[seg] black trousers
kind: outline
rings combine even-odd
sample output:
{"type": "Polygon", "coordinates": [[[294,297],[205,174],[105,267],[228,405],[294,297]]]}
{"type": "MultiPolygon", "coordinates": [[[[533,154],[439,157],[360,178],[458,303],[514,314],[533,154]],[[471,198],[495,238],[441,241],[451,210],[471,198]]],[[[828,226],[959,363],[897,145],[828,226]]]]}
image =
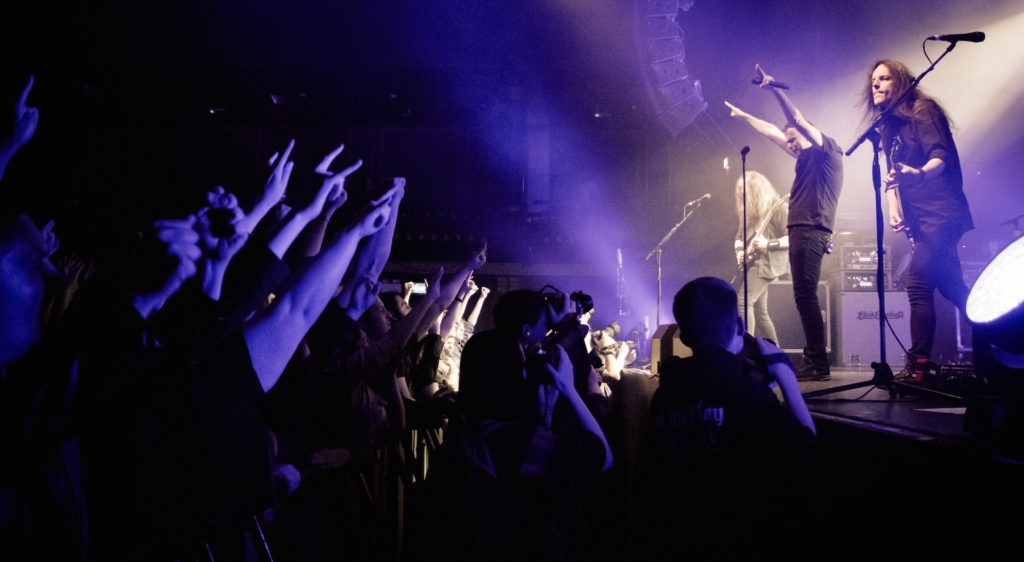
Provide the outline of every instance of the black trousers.
{"type": "Polygon", "coordinates": [[[817,368],[827,368],[829,363],[826,348],[825,327],[817,294],[818,285],[820,278],[822,260],[831,238],[831,233],[818,227],[797,225],[789,227],[789,255],[795,302],[801,321],[806,341],[804,352],[805,359],[817,368]]]}
{"type": "Polygon", "coordinates": [[[969,290],[964,282],[961,263],[956,249],[961,236],[959,233],[939,232],[927,234],[916,234],[907,276],[907,291],[910,308],[910,327],[912,344],[908,354],[908,364],[918,358],[929,359],[932,349],[936,324],[934,304],[934,293],[936,289],[963,313],[969,290]]]}

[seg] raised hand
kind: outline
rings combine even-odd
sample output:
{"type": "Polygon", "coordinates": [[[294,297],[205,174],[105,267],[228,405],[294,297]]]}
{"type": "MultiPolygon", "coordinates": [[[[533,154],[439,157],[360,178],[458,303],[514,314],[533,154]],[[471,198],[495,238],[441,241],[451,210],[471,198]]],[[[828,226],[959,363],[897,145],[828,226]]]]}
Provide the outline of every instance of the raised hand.
{"type": "Polygon", "coordinates": [[[307,209],[311,214],[318,215],[323,211],[325,204],[329,201],[335,210],[347,200],[347,192],[343,189],[346,178],[360,168],[363,163],[361,159],[351,166],[338,173],[331,173],[329,169],[334,160],[344,149],[344,143],[326,156],[315,169],[316,173],[324,177],[322,184],[313,202],[307,209]]]}
{"type": "Polygon", "coordinates": [[[381,287],[377,279],[367,275],[357,280],[356,280],[346,312],[351,319],[357,320],[365,313],[376,300],[379,295],[381,287]]]}
{"type": "Polygon", "coordinates": [[[373,205],[372,204],[367,206],[363,216],[356,221],[356,228],[362,236],[369,236],[377,232],[387,224],[391,213],[391,208],[389,204],[373,205]]]}
{"type": "Polygon", "coordinates": [[[545,365],[546,369],[551,376],[558,391],[564,394],[574,391],[574,382],[573,365],[566,352],[560,345],[556,345],[550,356],[548,361],[545,365]]]}
{"type": "Polygon", "coordinates": [[[196,229],[200,236],[200,245],[208,259],[225,262],[231,259],[244,244],[248,237],[248,232],[239,232],[238,225],[245,217],[238,205],[237,198],[232,194],[227,192],[220,186],[216,186],[214,191],[208,192],[207,199],[210,205],[201,209],[196,216],[196,229]]]}
{"type": "Polygon", "coordinates": [[[49,258],[51,256],[59,249],[59,240],[53,232],[52,230],[54,226],[54,221],[50,220],[41,230],[45,252],[45,257],[49,258]]]}
{"type": "Polygon", "coordinates": [[[766,87],[770,87],[771,82],[774,80],[772,76],[768,75],[762,68],[759,64],[755,64],[755,79],[760,80],[761,83],[759,87],[763,88],[766,87]]]}
{"type": "Polygon", "coordinates": [[[34,76],[30,76],[27,84],[23,90],[15,107],[14,126],[10,139],[15,148],[19,148],[27,143],[31,139],[38,124],[38,109],[34,107],[30,107],[26,105],[28,96],[34,83],[34,76]]]}
{"type": "Polygon", "coordinates": [[[268,163],[273,169],[265,185],[264,194],[264,198],[274,203],[282,199],[285,195],[287,186],[294,164],[289,158],[295,144],[294,138],[292,139],[285,149],[283,155],[278,159],[279,153],[275,152],[270,158],[268,163]]]}
{"type": "Polygon", "coordinates": [[[166,244],[168,255],[178,258],[178,265],[173,277],[169,281],[175,281],[183,282],[194,275],[197,270],[195,262],[201,258],[202,252],[199,246],[199,234],[194,228],[197,219],[194,215],[190,215],[184,220],[171,219],[154,221],[158,239],[166,244]]]}
{"type": "Polygon", "coordinates": [[[482,247],[473,254],[467,266],[472,270],[480,269],[486,262],[486,256],[487,244],[484,240],[482,247]]]}
{"type": "Polygon", "coordinates": [[[273,167],[272,171],[265,185],[263,192],[252,209],[236,223],[236,228],[240,233],[251,234],[259,223],[284,197],[287,186],[294,164],[289,158],[295,143],[294,139],[289,142],[280,158],[277,151],[269,158],[269,165],[273,167]]]}
{"type": "Polygon", "coordinates": [[[435,301],[440,298],[441,282],[444,272],[443,266],[441,266],[432,280],[425,280],[426,284],[426,289],[425,298],[431,301],[435,301]]]}
{"type": "Polygon", "coordinates": [[[741,119],[749,117],[749,114],[738,108],[727,101],[724,101],[724,103],[730,110],[730,117],[739,118],[741,119]]]}

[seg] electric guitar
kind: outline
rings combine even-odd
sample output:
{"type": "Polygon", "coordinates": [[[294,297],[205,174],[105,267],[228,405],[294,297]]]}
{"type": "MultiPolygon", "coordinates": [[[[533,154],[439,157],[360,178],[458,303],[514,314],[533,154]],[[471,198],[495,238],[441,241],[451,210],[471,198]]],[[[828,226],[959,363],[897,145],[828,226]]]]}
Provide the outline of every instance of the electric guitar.
{"type": "MultiPolygon", "coordinates": [[[[761,251],[755,251],[753,241],[763,235],[776,211],[784,205],[788,203],[789,198],[789,194],[786,194],[771,205],[768,211],[765,215],[759,222],[750,240],[745,252],[746,262],[748,266],[760,255],[761,251]]],[[[742,272],[742,265],[733,279],[733,284],[742,272]]]]}
{"type": "Polygon", "coordinates": [[[754,250],[754,240],[763,235],[776,211],[783,205],[788,203],[789,197],[789,193],[774,202],[760,222],[754,232],[746,249],[745,253],[748,266],[762,253],[754,250]]]}
{"type": "MultiPolygon", "coordinates": [[[[907,223],[906,215],[904,214],[900,189],[898,183],[892,182],[887,185],[885,189],[887,191],[892,190],[895,197],[898,211],[902,224],[896,231],[903,231],[912,247],[915,242],[910,227],[907,223]]],[[[901,159],[904,146],[901,137],[895,136],[888,157],[888,161],[890,169],[894,168],[901,159]]]]}

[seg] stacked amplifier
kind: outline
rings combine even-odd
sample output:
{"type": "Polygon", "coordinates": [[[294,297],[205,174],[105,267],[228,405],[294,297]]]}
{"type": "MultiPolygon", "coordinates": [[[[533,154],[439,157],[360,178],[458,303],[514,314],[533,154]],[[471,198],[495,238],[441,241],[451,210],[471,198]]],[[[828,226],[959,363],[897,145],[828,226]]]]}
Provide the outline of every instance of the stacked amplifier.
{"type": "MultiPolygon", "coordinates": [[[[878,295],[878,269],[879,259],[877,245],[845,245],[837,248],[833,255],[831,272],[828,277],[834,299],[832,308],[835,312],[834,336],[836,364],[848,367],[865,367],[879,360],[881,348],[880,311],[878,295]]],[[[892,330],[887,327],[884,331],[886,340],[885,361],[897,370],[903,367],[905,355],[902,345],[909,347],[909,303],[905,292],[893,291],[893,272],[891,254],[888,246],[883,246],[882,266],[885,301],[885,316],[892,330]],[[899,340],[893,338],[893,331],[899,340]]]]}
{"type": "MultiPolygon", "coordinates": [[[[878,285],[877,275],[878,261],[878,252],[876,246],[856,245],[845,245],[839,247],[837,252],[838,263],[833,263],[834,268],[829,278],[832,292],[847,291],[863,291],[876,292],[878,285]]],[[[891,250],[886,244],[883,248],[883,283],[886,291],[891,291],[893,286],[891,250]]]]}

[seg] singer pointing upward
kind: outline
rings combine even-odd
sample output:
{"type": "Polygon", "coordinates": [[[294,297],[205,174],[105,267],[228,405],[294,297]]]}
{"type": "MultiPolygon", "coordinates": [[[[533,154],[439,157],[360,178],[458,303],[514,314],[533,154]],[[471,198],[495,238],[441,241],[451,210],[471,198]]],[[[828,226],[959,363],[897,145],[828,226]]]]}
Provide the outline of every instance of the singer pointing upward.
{"type": "Polygon", "coordinates": [[[760,81],[760,88],[770,90],[775,97],[787,121],[781,129],[773,124],[753,116],[726,102],[731,111],[731,116],[745,121],[758,132],[774,142],[784,151],[796,159],[795,176],[790,195],[788,224],[790,267],[793,281],[794,297],[806,339],[803,357],[797,371],[800,380],[830,380],[830,370],[826,347],[825,328],[817,295],[822,260],[830,245],[838,199],[842,187],[843,175],[842,150],[834,139],[826,135],[806,120],[782,89],[772,86],[774,79],[765,73],[759,65],[755,65],[755,78],[760,81]]]}

